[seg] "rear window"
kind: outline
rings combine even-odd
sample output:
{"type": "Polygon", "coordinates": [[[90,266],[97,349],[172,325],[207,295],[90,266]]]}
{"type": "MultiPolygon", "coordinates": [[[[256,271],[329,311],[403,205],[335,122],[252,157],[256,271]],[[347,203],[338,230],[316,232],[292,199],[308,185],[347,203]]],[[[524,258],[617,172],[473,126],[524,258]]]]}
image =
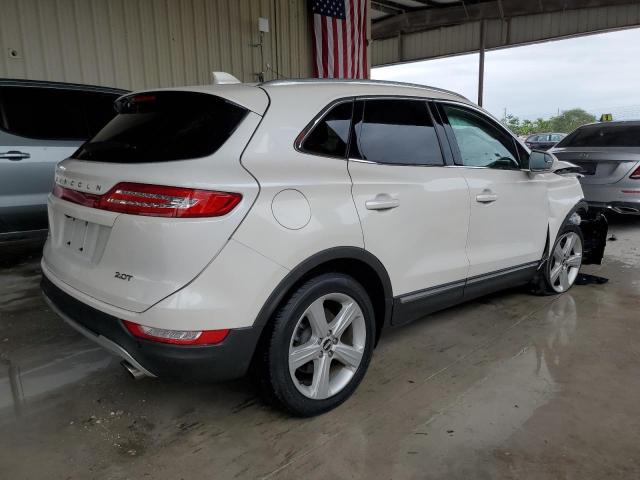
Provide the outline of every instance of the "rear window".
{"type": "Polygon", "coordinates": [[[73,158],[84,160],[119,163],[136,163],[159,162],[198,158],[211,155],[221,147],[231,135],[246,115],[247,110],[216,96],[194,92],[163,91],[131,95],[119,99],[116,103],[117,115],[98,134],[76,151],[73,158]]]}
{"type": "Polygon", "coordinates": [[[579,128],[559,142],[556,146],[559,147],[640,147],[640,125],[616,125],[598,124],[579,128]]]}

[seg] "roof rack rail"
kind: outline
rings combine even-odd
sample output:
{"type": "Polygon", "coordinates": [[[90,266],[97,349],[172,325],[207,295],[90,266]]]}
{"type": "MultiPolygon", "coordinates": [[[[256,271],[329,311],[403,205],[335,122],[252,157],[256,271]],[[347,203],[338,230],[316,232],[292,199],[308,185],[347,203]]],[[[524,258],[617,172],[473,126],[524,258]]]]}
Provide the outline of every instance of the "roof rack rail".
{"type": "Polygon", "coordinates": [[[405,82],[382,80],[348,79],[336,79],[314,78],[303,78],[301,79],[279,79],[263,82],[257,85],[263,85],[267,86],[272,85],[280,85],[304,83],[338,83],[371,84],[393,86],[398,86],[422,89],[427,90],[436,91],[452,95],[463,99],[469,101],[466,97],[456,92],[437,87],[405,82]]]}

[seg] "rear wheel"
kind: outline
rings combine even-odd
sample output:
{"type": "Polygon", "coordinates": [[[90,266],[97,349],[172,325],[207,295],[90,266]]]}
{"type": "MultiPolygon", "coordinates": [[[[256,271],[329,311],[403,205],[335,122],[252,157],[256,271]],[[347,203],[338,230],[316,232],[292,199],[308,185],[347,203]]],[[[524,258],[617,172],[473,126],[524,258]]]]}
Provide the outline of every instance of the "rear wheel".
{"type": "Polygon", "coordinates": [[[575,282],[582,264],[583,246],[583,236],[581,230],[576,225],[566,225],[560,231],[549,256],[535,282],[535,289],[537,293],[551,295],[565,292],[571,288],[575,282]]]}
{"type": "Polygon", "coordinates": [[[373,308],[367,294],[359,283],[347,275],[333,273],[321,275],[308,281],[295,291],[286,304],[277,312],[269,342],[264,345],[261,379],[265,395],[293,414],[300,416],[313,416],[334,408],[346,400],[355,390],[362,379],[369,365],[375,336],[375,325],[373,308]]]}

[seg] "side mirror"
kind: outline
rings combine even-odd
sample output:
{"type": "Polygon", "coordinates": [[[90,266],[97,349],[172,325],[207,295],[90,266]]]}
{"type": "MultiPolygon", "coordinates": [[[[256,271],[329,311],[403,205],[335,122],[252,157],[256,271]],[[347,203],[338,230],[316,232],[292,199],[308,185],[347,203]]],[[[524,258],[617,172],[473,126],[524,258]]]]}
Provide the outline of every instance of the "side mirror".
{"type": "Polygon", "coordinates": [[[554,157],[547,152],[538,150],[533,150],[530,155],[529,160],[529,168],[531,172],[550,172],[554,163],[554,157]]]}

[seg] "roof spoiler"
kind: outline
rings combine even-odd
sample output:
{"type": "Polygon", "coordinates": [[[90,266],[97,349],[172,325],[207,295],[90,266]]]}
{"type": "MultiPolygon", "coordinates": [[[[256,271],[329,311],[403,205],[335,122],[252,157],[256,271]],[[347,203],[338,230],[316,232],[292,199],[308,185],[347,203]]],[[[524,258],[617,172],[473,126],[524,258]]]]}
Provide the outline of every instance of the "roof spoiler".
{"type": "Polygon", "coordinates": [[[226,72],[214,71],[212,74],[213,84],[237,84],[242,83],[237,78],[230,74],[226,72]]]}

